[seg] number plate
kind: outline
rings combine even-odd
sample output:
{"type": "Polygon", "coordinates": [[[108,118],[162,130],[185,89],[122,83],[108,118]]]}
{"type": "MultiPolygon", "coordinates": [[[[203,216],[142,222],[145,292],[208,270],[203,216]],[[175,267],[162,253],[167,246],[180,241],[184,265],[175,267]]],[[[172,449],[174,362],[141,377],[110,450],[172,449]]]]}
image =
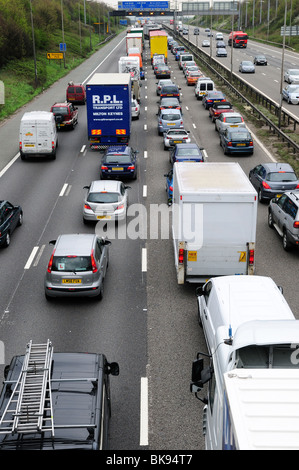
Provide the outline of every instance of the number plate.
{"type": "Polygon", "coordinates": [[[176,124],[174,123],[167,123],[168,126],[174,126],[176,124]]]}
{"type": "Polygon", "coordinates": [[[240,146],[246,146],[246,144],[244,143],[238,143],[235,145],[240,146]]]}
{"type": "Polygon", "coordinates": [[[35,147],[35,144],[25,144],[25,147],[35,147]]]}
{"type": "Polygon", "coordinates": [[[122,167],[114,167],[113,166],[112,171],[123,171],[124,168],[122,167]]]}
{"type": "Polygon", "coordinates": [[[110,220],[111,218],[111,216],[105,215],[101,216],[97,216],[97,219],[100,220],[107,219],[105,220],[110,220]]]}
{"type": "Polygon", "coordinates": [[[81,283],[81,279],[62,279],[62,283],[65,284],[79,284],[81,283]]]}

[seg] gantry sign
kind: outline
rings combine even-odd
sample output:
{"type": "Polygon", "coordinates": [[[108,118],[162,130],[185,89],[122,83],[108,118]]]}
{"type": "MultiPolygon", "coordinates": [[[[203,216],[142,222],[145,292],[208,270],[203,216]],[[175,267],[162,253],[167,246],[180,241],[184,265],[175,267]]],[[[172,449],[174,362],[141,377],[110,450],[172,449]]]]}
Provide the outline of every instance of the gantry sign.
{"type": "Polygon", "coordinates": [[[118,1],[118,10],[109,12],[110,16],[147,16],[145,17],[154,16],[174,16],[174,11],[170,9],[170,2],[162,0],[161,1],[118,1]]]}

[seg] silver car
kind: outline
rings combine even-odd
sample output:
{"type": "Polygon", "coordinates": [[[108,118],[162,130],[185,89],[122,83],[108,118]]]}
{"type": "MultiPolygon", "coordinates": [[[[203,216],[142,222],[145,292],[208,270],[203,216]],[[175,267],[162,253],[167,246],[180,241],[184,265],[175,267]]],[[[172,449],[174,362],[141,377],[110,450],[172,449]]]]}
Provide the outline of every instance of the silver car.
{"type": "Polygon", "coordinates": [[[183,119],[180,111],[176,109],[163,109],[159,115],[158,118],[158,134],[160,135],[167,131],[168,129],[173,128],[178,128],[183,129],[184,127],[183,119]]]}
{"type": "Polygon", "coordinates": [[[295,105],[299,103],[299,83],[295,84],[291,84],[282,89],[282,98],[288,102],[289,104],[293,104],[295,105]]]}
{"type": "Polygon", "coordinates": [[[164,143],[164,150],[166,150],[174,146],[178,143],[190,143],[191,141],[190,137],[189,136],[190,131],[186,131],[185,129],[169,129],[168,131],[164,133],[163,137],[164,143]]]}
{"type": "Polygon", "coordinates": [[[282,238],[283,248],[287,251],[293,247],[299,245],[299,189],[286,192],[280,196],[272,199],[270,201],[268,209],[268,224],[270,228],[275,228],[277,232],[282,238]]]}
{"type": "Polygon", "coordinates": [[[226,113],[224,112],[220,114],[220,116],[216,119],[215,120],[215,130],[219,132],[223,132],[228,128],[246,127],[245,124],[243,117],[238,113],[230,112],[226,113]]]}
{"type": "Polygon", "coordinates": [[[299,69],[287,69],[285,73],[284,74],[284,81],[288,82],[290,84],[294,82],[295,81],[299,81],[299,69]]]}
{"type": "Polygon", "coordinates": [[[95,234],[82,234],[64,234],[59,236],[58,239],[50,242],[54,247],[46,272],[44,283],[46,300],[50,300],[54,297],[69,297],[73,298],[82,297],[95,297],[101,301],[103,295],[104,281],[106,274],[109,261],[109,249],[110,241],[99,237],[95,234]]]}
{"type": "Polygon", "coordinates": [[[83,208],[83,222],[96,222],[101,220],[105,222],[108,220],[121,220],[125,219],[128,205],[128,190],[131,187],[118,180],[97,180],[92,182],[89,186],[83,186],[87,191],[84,199],[83,208]]]}
{"type": "Polygon", "coordinates": [[[136,99],[132,99],[131,102],[131,115],[132,119],[139,119],[140,113],[140,106],[137,100],[136,99]]]}
{"type": "Polygon", "coordinates": [[[245,60],[246,61],[241,61],[239,67],[239,72],[246,73],[255,73],[255,64],[254,66],[253,62],[245,60]]]}

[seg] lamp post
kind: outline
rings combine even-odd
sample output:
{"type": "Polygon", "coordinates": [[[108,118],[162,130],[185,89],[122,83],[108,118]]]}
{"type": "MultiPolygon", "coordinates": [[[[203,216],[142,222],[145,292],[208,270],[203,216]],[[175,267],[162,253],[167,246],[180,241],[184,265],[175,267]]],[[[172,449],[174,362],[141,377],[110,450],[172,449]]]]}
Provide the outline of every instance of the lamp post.
{"type": "Polygon", "coordinates": [[[62,32],[62,37],[63,51],[64,67],[66,66],[65,61],[65,49],[64,44],[65,46],[64,37],[64,26],[63,9],[63,0],[61,0],[61,16],[62,32]]]}
{"type": "Polygon", "coordinates": [[[35,86],[36,88],[38,83],[37,72],[36,53],[35,46],[35,37],[34,32],[33,17],[32,8],[32,4],[31,0],[30,1],[30,8],[31,24],[32,32],[33,50],[34,61],[35,79],[35,86]]]}
{"type": "Polygon", "coordinates": [[[230,72],[231,78],[231,84],[233,80],[233,41],[234,23],[234,0],[233,0],[232,5],[233,6],[232,10],[232,17],[231,32],[232,36],[231,43],[231,68],[230,72]]]}
{"type": "Polygon", "coordinates": [[[278,117],[278,126],[280,129],[281,125],[281,121],[282,105],[282,101],[283,101],[282,97],[283,77],[284,60],[285,44],[286,26],[287,6],[287,0],[285,0],[285,7],[284,20],[283,39],[282,59],[281,66],[280,88],[280,103],[278,117]]]}

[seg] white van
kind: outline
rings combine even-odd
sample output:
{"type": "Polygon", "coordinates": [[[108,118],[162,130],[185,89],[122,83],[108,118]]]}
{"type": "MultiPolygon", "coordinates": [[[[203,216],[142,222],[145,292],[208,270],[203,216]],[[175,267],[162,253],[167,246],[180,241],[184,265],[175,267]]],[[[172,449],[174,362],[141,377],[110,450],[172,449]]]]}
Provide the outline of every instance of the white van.
{"type": "Polygon", "coordinates": [[[198,100],[202,100],[203,97],[207,92],[212,91],[216,88],[215,87],[214,82],[208,77],[199,77],[199,78],[196,84],[194,92],[197,99],[198,100]]]}
{"type": "Polygon", "coordinates": [[[19,137],[19,148],[21,159],[24,160],[28,157],[33,156],[38,156],[42,155],[49,156],[54,160],[56,157],[56,151],[58,144],[57,132],[54,114],[46,111],[33,111],[31,112],[26,112],[21,119],[19,137]]]}

